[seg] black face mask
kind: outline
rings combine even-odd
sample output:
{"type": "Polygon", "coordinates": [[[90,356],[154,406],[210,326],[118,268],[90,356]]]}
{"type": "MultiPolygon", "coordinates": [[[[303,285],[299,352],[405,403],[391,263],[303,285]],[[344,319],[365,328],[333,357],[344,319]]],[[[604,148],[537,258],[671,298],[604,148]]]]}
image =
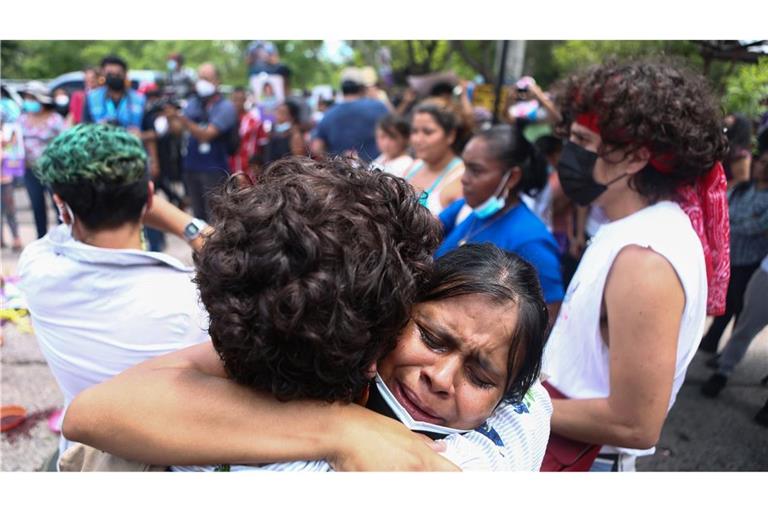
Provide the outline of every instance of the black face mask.
{"type": "Polygon", "coordinates": [[[593,176],[594,168],[598,157],[597,153],[590,151],[568,140],[564,146],[557,167],[559,179],[564,192],[568,197],[581,206],[586,206],[595,200],[607,189],[609,185],[625,177],[626,173],[605,184],[596,183],[593,176]]]}
{"type": "Polygon", "coordinates": [[[107,74],[105,80],[107,87],[111,90],[116,91],[120,91],[124,90],[125,86],[125,80],[123,76],[111,74],[107,74]]]}

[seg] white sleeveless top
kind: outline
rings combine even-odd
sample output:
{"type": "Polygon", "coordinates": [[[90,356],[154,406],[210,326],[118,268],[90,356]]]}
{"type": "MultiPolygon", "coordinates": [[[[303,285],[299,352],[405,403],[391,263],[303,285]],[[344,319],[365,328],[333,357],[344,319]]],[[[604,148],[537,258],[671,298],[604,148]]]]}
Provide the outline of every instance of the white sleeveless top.
{"type": "MultiPolygon", "coordinates": [[[[681,282],[685,293],[685,303],[679,334],[673,386],[667,410],[671,408],[683,383],[688,365],[694,356],[703,333],[706,316],[707,286],[706,272],[702,245],[687,216],[675,202],[663,201],[624,218],[602,225],[588,247],[568,288],[557,319],[546,345],[542,371],[553,385],[570,398],[603,398],[610,394],[609,348],[603,341],[600,331],[600,309],[607,277],[616,256],[627,244],[650,248],[663,256],[671,263],[681,282]]],[[[645,455],[653,453],[655,449],[641,450],[605,446],[603,452],[618,451],[632,455],[645,455]]]]}

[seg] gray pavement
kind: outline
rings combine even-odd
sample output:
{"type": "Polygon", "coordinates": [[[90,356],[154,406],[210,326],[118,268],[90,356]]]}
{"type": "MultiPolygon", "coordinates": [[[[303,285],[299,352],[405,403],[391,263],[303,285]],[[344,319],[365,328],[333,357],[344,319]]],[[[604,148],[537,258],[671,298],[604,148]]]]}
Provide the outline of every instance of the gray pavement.
{"type": "MultiPolygon", "coordinates": [[[[768,328],[754,341],[741,365],[737,369],[726,388],[717,399],[708,399],[700,395],[698,388],[712,371],[704,367],[705,356],[698,354],[690,367],[686,381],[668,418],[655,455],[638,460],[638,471],[768,471],[768,429],[753,422],[752,418],[768,398],[768,387],[760,386],[760,379],[768,373],[768,328]]],[[[57,447],[57,435],[48,429],[47,420],[49,413],[62,404],[62,396],[32,334],[21,333],[13,324],[6,324],[2,330],[3,343],[0,347],[0,398],[3,405],[18,404],[27,408],[29,419],[17,429],[0,435],[0,471],[38,471],[57,447]]],[[[15,190],[22,238],[26,245],[35,239],[32,217],[25,189],[15,190]]],[[[191,252],[183,242],[170,238],[167,252],[190,264],[191,252]]],[[[18,255],[8,250],[2,250],[2,272],[4,276],[15,275],[18,255]]],[[[56,221],[51,209],[51,226],[56,221]]]]}

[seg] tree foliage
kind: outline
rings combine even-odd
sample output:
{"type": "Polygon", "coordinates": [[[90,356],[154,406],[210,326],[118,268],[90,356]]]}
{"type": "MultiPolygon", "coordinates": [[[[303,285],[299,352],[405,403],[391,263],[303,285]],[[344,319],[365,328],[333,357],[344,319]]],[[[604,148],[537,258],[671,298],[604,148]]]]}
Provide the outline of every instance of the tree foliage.
{"type": "MultiPolygon", "coordinates": [[[[2,41],[2,67],[0,74],[5,78],[28,79],[50,79],[67,72],[98,64],[105,55],[116,54],[124,58],[132,69],[150,69],[165,70],[167,56],[175,51],[184,54],[185,66],[193,68],[204,62],[211,61],[219,67],[223,82],[232,85],[244,85],[247,80],[245,54],[249,41],[225,40],[160,40],[156,41],[138,40],[60,41],[2,41]]],[[[303,87],[331,79],[336,71],[337,66],[319,58],[322,41],[286,41],[274,41],[281,54],[282,61],[292,69],[294,76],[292,83],[294,87],[303,87]]]]}
{"type": "Polygon", "coordinates": [[[759,116],[765,110],[760,105],[760,101],[768,97],[768,56],[759,60],[758,64],[743,66],[734,74],[726,79],[725,92],[723,102],[726,111],[732,113],[742,113],[753,118],[759,116]]]}

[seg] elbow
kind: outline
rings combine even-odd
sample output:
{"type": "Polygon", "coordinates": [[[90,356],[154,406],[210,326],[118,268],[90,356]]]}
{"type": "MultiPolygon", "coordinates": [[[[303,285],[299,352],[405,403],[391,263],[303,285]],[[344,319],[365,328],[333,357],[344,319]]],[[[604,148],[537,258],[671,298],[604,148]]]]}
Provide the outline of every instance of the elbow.
{"type": "Polygon", "coordinates": [[[88,389],[77,395],[68,407],[62,425],[62,434],[68,440],[88,444],[88,435],[90,431],[88,419],[88,415],[83,412],[83,407],[87,407],[87,397],[88,389]]]}
{"type": "Polygon", "coordinates": [[[636,424],[623,429],[616,444],[619,446],[626,448],[643,450],[652,448],[659,442],[661,431],[661,426],[644,425],[640,424],[636,424]]]}
{"type": "Polygon", "coordinates": [[[77,412],[77,403],[78,397],[74,400],[67,409],[62,426],[62,433],[65,438],[72,441],[82,442],[82,437],[85,430],[83,423],[80,416],[77,412]]]}

